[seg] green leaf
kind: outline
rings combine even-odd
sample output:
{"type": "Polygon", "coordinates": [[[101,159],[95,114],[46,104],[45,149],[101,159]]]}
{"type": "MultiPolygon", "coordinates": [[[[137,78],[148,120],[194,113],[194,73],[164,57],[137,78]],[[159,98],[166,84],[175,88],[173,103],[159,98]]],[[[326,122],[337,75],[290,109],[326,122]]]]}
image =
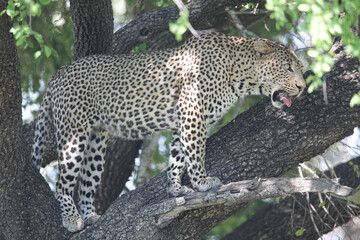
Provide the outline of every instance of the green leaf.
{"type": "Polygon", "coordinates": [[[315,58],[321,53],[316,49],[311,49],[307,51],[307,54],[311,57],[315,58]]]}
{"type": "Polygon", "coordinates": [[[50,48],[47,46],[45,44],[43,49],[44,49],[45,56],[48,58],[50,57],[52,52],[51,48],[50,48]]]}
{"type": "Polygon", "coordinates": [[[41,56],[41,51],[36,51],[34,55],[34,58],[37,59],[41,56]]]}
{"type": "Polygon", "coordinates": [[[29,40],[26,42],[27,46],[29,46],[31,48],[35,47],[34,46],[31,40],[29,40]]]}
{"type": "Polygon", "coordinates": [[[146,43],[143,43],[137,46],[131,50],[131,53],[136,53],[145,52],[146,50],[146,43]]]}
{"type": "Polygon", "coordinates": [[[39,44],[42,44],[43,42],[43,38],[41,34],[37,32],[33,31],[32,33],[37,41],[38,41],[39,44]]]}
{"type": "Polygon", "coordinates": [[[6,11],[7,15],[12,19],[20,12],[14,9],[8,8],[7,8],[6,11]]]}
{"type": "Polygon", "coordinates": [[[331,65],[328,63],[323,63],[322,66],[323,71],[325,72],[329,72],[331,69],[331,65]]]}
{"type": "Polygon", "coordinates": [[[292,28],[293,27],[291,23],[287,23],[286,26],[287,31],[290,31],[292,28]]]}
{"type": "Polygon", "coordinates": [[[44,6],[48,5],[51,1],[52,0],[40,0],[40,4],[44,6]]]}
{"type": "Polygon", "coordinates": [[[25,11],[20,11],[20,13],[18,17],[16,19],[17,22],[21,22],[24,21],[24,20],[27,16],[27,12],[25,11]]]}
{"type": "Polygon", "coordinates": [[[288,11],[288,15],[289,14],[291,18],[293,23],[295,23],[297,21],[298,17],[298,12],[296,11],[290,10],[292,11],[288,11]]]}
{"type": "Polygon", "coordinates": [[[297,237],[304,235],[302,234],[307,230],[303,228],[302,228],[298,230],[297,230],[295,234],[297,237]]]}
{"type": "Polygon", "coordinates": [[[357,92],[359,93],[353,95],[350,101],[350,107],[354,107],[356,105],[360,105],[360,92],[357,92]]]}
{"type": "Polygon", "coordinates": [[[305,3],[300,4],[298,6],[298,10],[304,12],[308,12],[310,9],[310,5],[305,3]]]}
{"type": "Polygon", "coordinates": [[[323,10],[322,10],[321,6],[318,5],[320,4],[312,4],[311,7],[312,12],[316,14],[321,14],[323,10]]]}
{"type": "Polygon", "coordinates": [[[33,4],[32,4],[31,8],[31,12],[32,16],[40,16],[41,14],[41,9],[42,11],[41,6],[39,3],[35,3],[33,4]]]}
{"type": "Polygon", "coordinates": [[[15,6],[14,2],[10,1],[9,2],[7,6],[7,10],[10,11],[14,11],[15,10],[15,6]]]}
{"type": "Polygon", "coordinates": [[[323,207],[325,206],[325,202],[324,201],[320,203],[319,204],[318,206],[320,207],[318,208],[323,207]]]}
{"type": "Polygon", "coordinates": [[[177,41],[181,41],[182,39],[182,35],[187,31],[189,23],[188,16],[189,18],[189,14],[188,10],[183,10],[185,11],[180,11],[179,16],[180,14],[180,16],[175,23],[169,23],[169,30],[174,34],[177,41]]]}
{"type": "Polygon", "coordinates": [[[334,32],[338,34],[342,34],[342,29],[340,24],[336,24],[332,26],[334,30],[334,32]]]}
{"type": "Polygon", "coordinates": [[[21,35],[16,41],[16,46],[19,47],[23,47],[25,45],[26,41],[26,35],[21,35]]]}
{"type": "Polygon", "coordinates": [[[10,31],[10,32],[14,34],[15,39],[19,39],[20,37],[24,35],[24,32],[22,27],[18,25],[16,25],[12,27],[10,31]]]}

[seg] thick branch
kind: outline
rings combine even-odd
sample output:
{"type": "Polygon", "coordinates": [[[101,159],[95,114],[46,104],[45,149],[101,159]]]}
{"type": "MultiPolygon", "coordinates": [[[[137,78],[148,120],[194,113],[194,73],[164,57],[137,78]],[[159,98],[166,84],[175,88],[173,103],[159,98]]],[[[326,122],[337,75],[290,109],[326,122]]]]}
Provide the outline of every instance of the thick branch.
{"type": "MultiPolygon", "coordinates": [[[[136,46],[153,38],[157,35],[168,30],[169,22],[175,22],[179,16],[179,10],[176,6],[172,6],[153,11],[142,15],[117,31],[114,36],[114,40],[113,45],[115,54],[128,52],[136,46]]],[[[192,1],[186,6],[190,13],[189,20],[194,28],[204,27],[207,23],[212,21],[210,19],[215,17],[215,16],[225,12],[225,7],[233,7],[248,3],[264,3],[267,1],[257,0],[198,0],[196,1],[192,1]]],[[[207,25],[208,29],[211,26],[207,25]]]]}

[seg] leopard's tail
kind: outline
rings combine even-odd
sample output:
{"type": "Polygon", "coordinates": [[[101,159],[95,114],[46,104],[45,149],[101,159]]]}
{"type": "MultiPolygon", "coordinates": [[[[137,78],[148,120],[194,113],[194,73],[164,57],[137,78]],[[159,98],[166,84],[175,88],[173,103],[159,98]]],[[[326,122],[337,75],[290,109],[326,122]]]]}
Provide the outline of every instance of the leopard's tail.
{"type": "Polygon", "coordinates": [[[43,98],[43,100],[40,108],[39,111],[36,123],[35,131],[34,142],[32,149],[32,154],[31,159],[37,168],[40,169],[42,160],[43,159],[43,155],[46,149],[46,144],[48,139],[49,131],[51,131],[52,123],[52,112],[50,103],[50,99],[48,93],[46,92],[43,98]]]}

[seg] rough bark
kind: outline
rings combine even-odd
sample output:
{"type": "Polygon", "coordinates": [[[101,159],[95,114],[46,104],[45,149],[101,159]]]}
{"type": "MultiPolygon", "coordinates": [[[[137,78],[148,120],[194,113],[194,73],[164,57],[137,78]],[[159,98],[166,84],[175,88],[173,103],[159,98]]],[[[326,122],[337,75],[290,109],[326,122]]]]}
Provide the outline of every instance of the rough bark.
{"type": "MultiPolygon", "coordinates": [[[[336,179],[320,178],[311,179],[305,178],[268,178],[270,179],[254,180],[246,180],[238,182],[234,182],[224,185],[213,191],[203,192],[196,192],[183,197],[171,198],[163,201],[159,204],[155,204],[147,207],[153,214],[157,216],[155,223],[151,221],[146,224],[151,225],[156,225],[160,228],[166,226],[181,214],[187,211],[211,206],[222,205],[230,206],[251,201],[277,197],[278,196],[285,196],[296,193],[309,193],[318,192],[331,193],[339,197],[352,200],[355,199],[353,195],[355,189],[338,184],[336,179]]],[[[143,210],[143,214],[146,215],[149,211],[143,210]]]]}
{"type": "MultiPolygon", "coordinates": [[[[359,107],[349,108],[349,102],[353,94],[360,90],[360,75],[358,70],[359,64],[358,60],[344,54],[341,46],[336,45],[336,64],[327,78],[328,82],[327,93],[329,103],[325,106],[321,90],[310,94],[304,93],[301,98],[295,100],[292,107],[280,110],[272,108],[269,98],[266,98],[230,123],[208,139],[206,154],[206,163],[209,176],[218,176],[225,183],[249,179],[256,177],[266,178],[280,176],[298,164],[324,152],[331,144],[338,141],[351,134],[354,127],[360,124],[360,114],[359,107]]],[[[244,205],[232,206],[219,205],[201,208],[183,213],[175,220],[162,227],[149,224],[149,222],[156,222],[157,216],[150,211],[144,215],[144,211],[149,210],[148,206],[155,205],[169,197],[166,192],[166,174],[162,173],[152,179],[145,185],[117,199],[94,226],[73,238],[80,239],[107,239],[115,236],[119,239],[202,239],[210,229],[244,205]]],[[[185,176],[184,183],[188,185],[189,181],[185,176]]]]}
{"type": "MultiPolygon", "coordinates": [[[[0,176],[0,239],[37,239],[41,238],[50,239],[58,239],[65,238],[67,233],[64,233],[61,227],[61,222],[59,217],[60,211],[59,207],[45,181],[39,173],[35,173],[35,168],[22,154],[23,143],[22,136],[21,89],[21,84],[19,68],[19,62],[14,37],[9,31],[12,26],[12,24],[8,16],[5,14],[0,17],[0,116],[0,163],[1,167],[0,176]],[[34,191],[34,186],[40,188],[34,191]]],[[[0,0],[0,11],[6,8],[7,1],[0,0]]]]}
{"type": "MultiPolygon", "coordinates": [[[[120,53],[128,52],[136,46],[153,38],[165,31],[168,31],[169,22],[175,22],[179,16],[179,9],[175,6],[171,6],[146,13],[135,19],[125,26],[117,31],[114,35],[113,44],[115,54],[120,53]]],[[[219,26],[219,23],[224,24],[226,21],[226,17],[224,17],[225,9],[227,7],[235,7],[247,3],[256,3],[263,4],[267,1],[257,0],[195,0],[186,5],[186,6],[189,11],[189,20],[193,27],[197,29],[207,29],[215,26],[219,26]]]]}
{"type": "MultiPolygon", "coordinates": [[[[252,240],[265,239],[282,240],[295,239],[295,233],[299,229],[304,228],[306,230],[302,236],[296,239],[317,239],[319,236],[314,226],[309,213],[308,206],[308,202],[306,198],[303,194],[295,194],[296,201],[290,197],[283,200],[278,203],[272,203],[265,208],[259,211],[252,217],[239,227],[222,239],[225,240],[252,240]]],[[[325,206],[328,212],[318,206],[321,202],[317,194],[310,194],[310,203],[316,208],[318,215],[313,213],[318,228],[321,234],[328,232],[332,228],[336,225],[340,225],[345,223],[353,217],[349,214],[349,209],[347,209],[347,202],[335,198],[331,198],[334,204],[330,204],[329,199],[324,196],[325,206]]],[[[359,185],[359,179],[356,173],[347,162],[338,166],[334,169],[337,177],[340,178],[340,184],[346,185],[354,188],[359,185]]],[[[359,157],[351,161],[355,164],[360,164],[360,159],[359,157]]],[[[334,174],[326,173],[329,177],[334,174]]],[[[353,213],[359,215],[359,211],[353,213]]]]}
{"type": "Polygon", "coordinates": [[[112,5],[111,1],[104,0],[100,1],[96,0],[71,0],[70,2],[72,14],[72,20],[74,27],[75,40],[74,45],[73,60],[86,56],[96,54],[110,54],[112,50],[113,22],[113,18],[112,5]]]}

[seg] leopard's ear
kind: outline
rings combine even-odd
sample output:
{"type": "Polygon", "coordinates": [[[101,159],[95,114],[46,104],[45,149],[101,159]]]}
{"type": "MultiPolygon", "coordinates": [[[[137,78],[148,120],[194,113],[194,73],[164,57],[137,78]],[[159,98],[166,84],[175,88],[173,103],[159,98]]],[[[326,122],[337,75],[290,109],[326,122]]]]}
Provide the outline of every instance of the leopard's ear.
{"type": "Polygon", "coordinates": [[[254,42],[254,47],[255,51],[261,54],[265,54],[272,53],[274,51],[266,42],[259,40],[254,42]]]}

